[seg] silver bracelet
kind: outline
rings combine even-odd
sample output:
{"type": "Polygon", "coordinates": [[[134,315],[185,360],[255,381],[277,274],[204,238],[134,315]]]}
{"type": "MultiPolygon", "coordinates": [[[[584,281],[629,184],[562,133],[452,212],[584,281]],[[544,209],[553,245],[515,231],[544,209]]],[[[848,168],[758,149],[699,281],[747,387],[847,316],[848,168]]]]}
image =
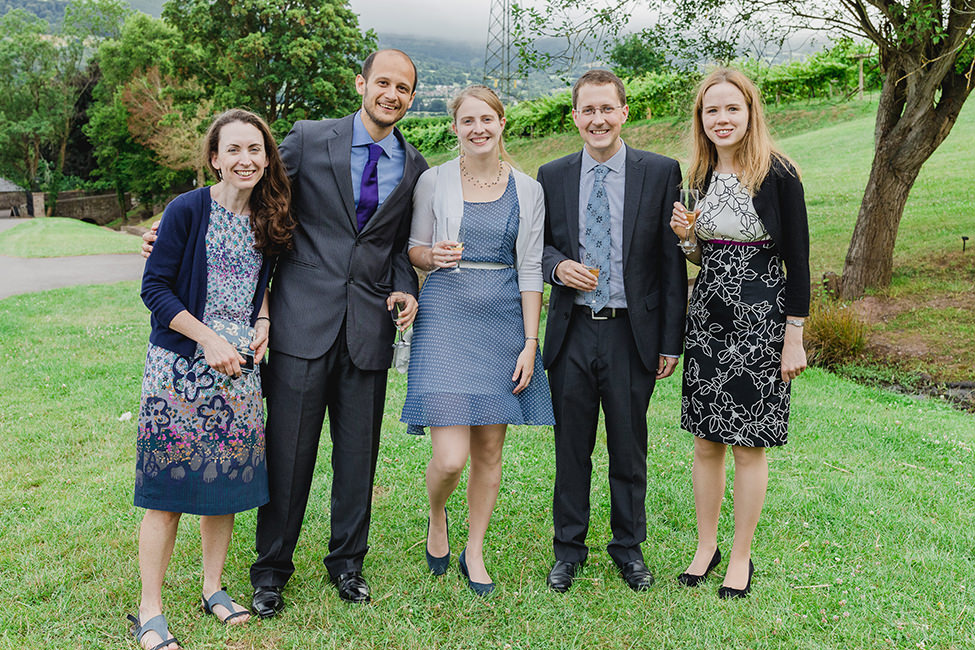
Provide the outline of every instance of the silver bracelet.
{"type": "Polygon", "coordinates": [[[540,339],[536,336],[537,337],[526,336],[525,339],[526,341],[531,340],[537,341],[540,339]]]}
{"type": "Polygon", "coordinates": [[[797,319],[786,319],[786,324],[799,328],[804,327],[804,321],[797,319]]]}

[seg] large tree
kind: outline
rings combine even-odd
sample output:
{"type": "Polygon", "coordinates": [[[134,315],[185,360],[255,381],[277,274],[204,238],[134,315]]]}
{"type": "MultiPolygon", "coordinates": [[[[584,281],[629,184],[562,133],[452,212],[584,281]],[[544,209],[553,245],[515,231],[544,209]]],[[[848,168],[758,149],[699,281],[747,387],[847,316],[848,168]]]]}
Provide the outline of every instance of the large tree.
{"type": "Polygon", "coordinates": [[[163,18],[177,29],[197,55],[192,64],[195,69],[183,73],[197,73],[203,85],[209,89],[217,107],[245,106],[264,116],[279,134],[285,134],[295,120],[338,115],[354,109],[358,103],[353,81],[360,63],[375,46],[374,33],[360,33],[356,14],[349,8],[347,0],[170,0],[164,5],[163,18]]]}
{"type": "MultiPolygon", "coordinates": [[[[861,296],[865,289],[888,287],[892,274],[894,244],[909,192],[923,164],[947,137],[972,89],[975,46],[975,0],[680,0],[668,3],[657,0],[613,1],[617,26],[623,24],[626,13],[637,5],[651,6],[661,11],[661,24],[672,35],[693,33],[697,49],[727,52],[759,32],[764,38],[784,37],[801,29],[819,29],[872,41],[879,50],[883,81],[876,119],[873,162],[844,266],[842,292],[847,299],[861,296]]],[[[534,17],[538,26],[538,16],[560,16],[587,5],[580,0],[547,0],[546,7],[521,10],[534,17]]],[[[605,16],[594,16],[593,29],[605,30],[605,16]]],[[[521,42],[529,46],[530,33],[521,42]]]]}

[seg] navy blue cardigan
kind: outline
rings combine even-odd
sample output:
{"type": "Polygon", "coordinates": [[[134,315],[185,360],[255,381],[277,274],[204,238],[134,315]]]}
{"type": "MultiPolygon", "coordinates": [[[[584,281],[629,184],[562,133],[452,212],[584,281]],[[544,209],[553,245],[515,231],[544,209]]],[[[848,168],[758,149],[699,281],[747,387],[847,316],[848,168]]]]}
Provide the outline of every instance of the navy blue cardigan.
{"type": "MultiPolygon", "coordinates": [[[[210,187],[204,187],[182,194],[169,203],[164,212],[152,253],[146,263],[142,280],[141,297],[151,313],[151,325],[150,342],[186,357],[194,357],[197,342],[171,329],[169,325],[177,314],[185,310],[202,322],[207,296],[206,236],[209,224],[211,201],[210,187]]],[[[264,255],[252,305],[251,326],[256,321],[270,277],[272,262],[264,255]]]]}

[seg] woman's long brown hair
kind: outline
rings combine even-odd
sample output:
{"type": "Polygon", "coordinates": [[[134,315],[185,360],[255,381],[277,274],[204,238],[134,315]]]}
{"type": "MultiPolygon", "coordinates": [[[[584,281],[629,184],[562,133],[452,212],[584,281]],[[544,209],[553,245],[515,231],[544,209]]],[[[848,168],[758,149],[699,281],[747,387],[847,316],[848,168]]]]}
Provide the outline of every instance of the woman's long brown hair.
{"type": "Polygon", "coordinates": [[[254,126],[261,132],[268,163],[263,175],[252,191],[249,199],[250,215],[250,225],[255,237],[255,248],[266,255],[273,256],[293,247],[293,233],[296,223],[290,212],[291,187],[275,141],[266,122],[256,114],[242,109],[230,109],[215,118],[209,128],[205,139],[204,152],[206,165],[219,181],[220,173],[212,164],[212,157],[218,152],[220,130],[229,123],[240,122],[254,126]]]}

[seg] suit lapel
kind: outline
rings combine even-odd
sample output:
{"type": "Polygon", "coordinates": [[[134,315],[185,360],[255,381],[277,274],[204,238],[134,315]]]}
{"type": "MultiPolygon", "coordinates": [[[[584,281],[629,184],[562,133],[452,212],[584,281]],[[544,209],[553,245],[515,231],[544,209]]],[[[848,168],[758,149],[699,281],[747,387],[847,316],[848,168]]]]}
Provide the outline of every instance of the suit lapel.
{"type": "Polygon", "coordinates": [[[573,260],[579,260],[579,202],[582,153],[578,152],[568,164],[565,177],[563,181],[565,190],[564,199],[566,211],[566,217],[569,236],[570,256],[573,260]]]}
{"type": "Polygon", "coordinates": [[[632,149],[628,147],[626,157],[626,171],[624,193],[623,228],[622,246],[624,273],[627,264],[634,231],[643,200],[642,193],[644,188],[645,166],[641,157],[632,149]]]}
{"type": "Polygon", "coordinates": [[[356,228],[354,197],[351,176],[351,159],[353,119],[355,119],[355,114],[338,122],[328,140],[328,151],[331,169],[349,220],[352,226],[356,228]]]}

